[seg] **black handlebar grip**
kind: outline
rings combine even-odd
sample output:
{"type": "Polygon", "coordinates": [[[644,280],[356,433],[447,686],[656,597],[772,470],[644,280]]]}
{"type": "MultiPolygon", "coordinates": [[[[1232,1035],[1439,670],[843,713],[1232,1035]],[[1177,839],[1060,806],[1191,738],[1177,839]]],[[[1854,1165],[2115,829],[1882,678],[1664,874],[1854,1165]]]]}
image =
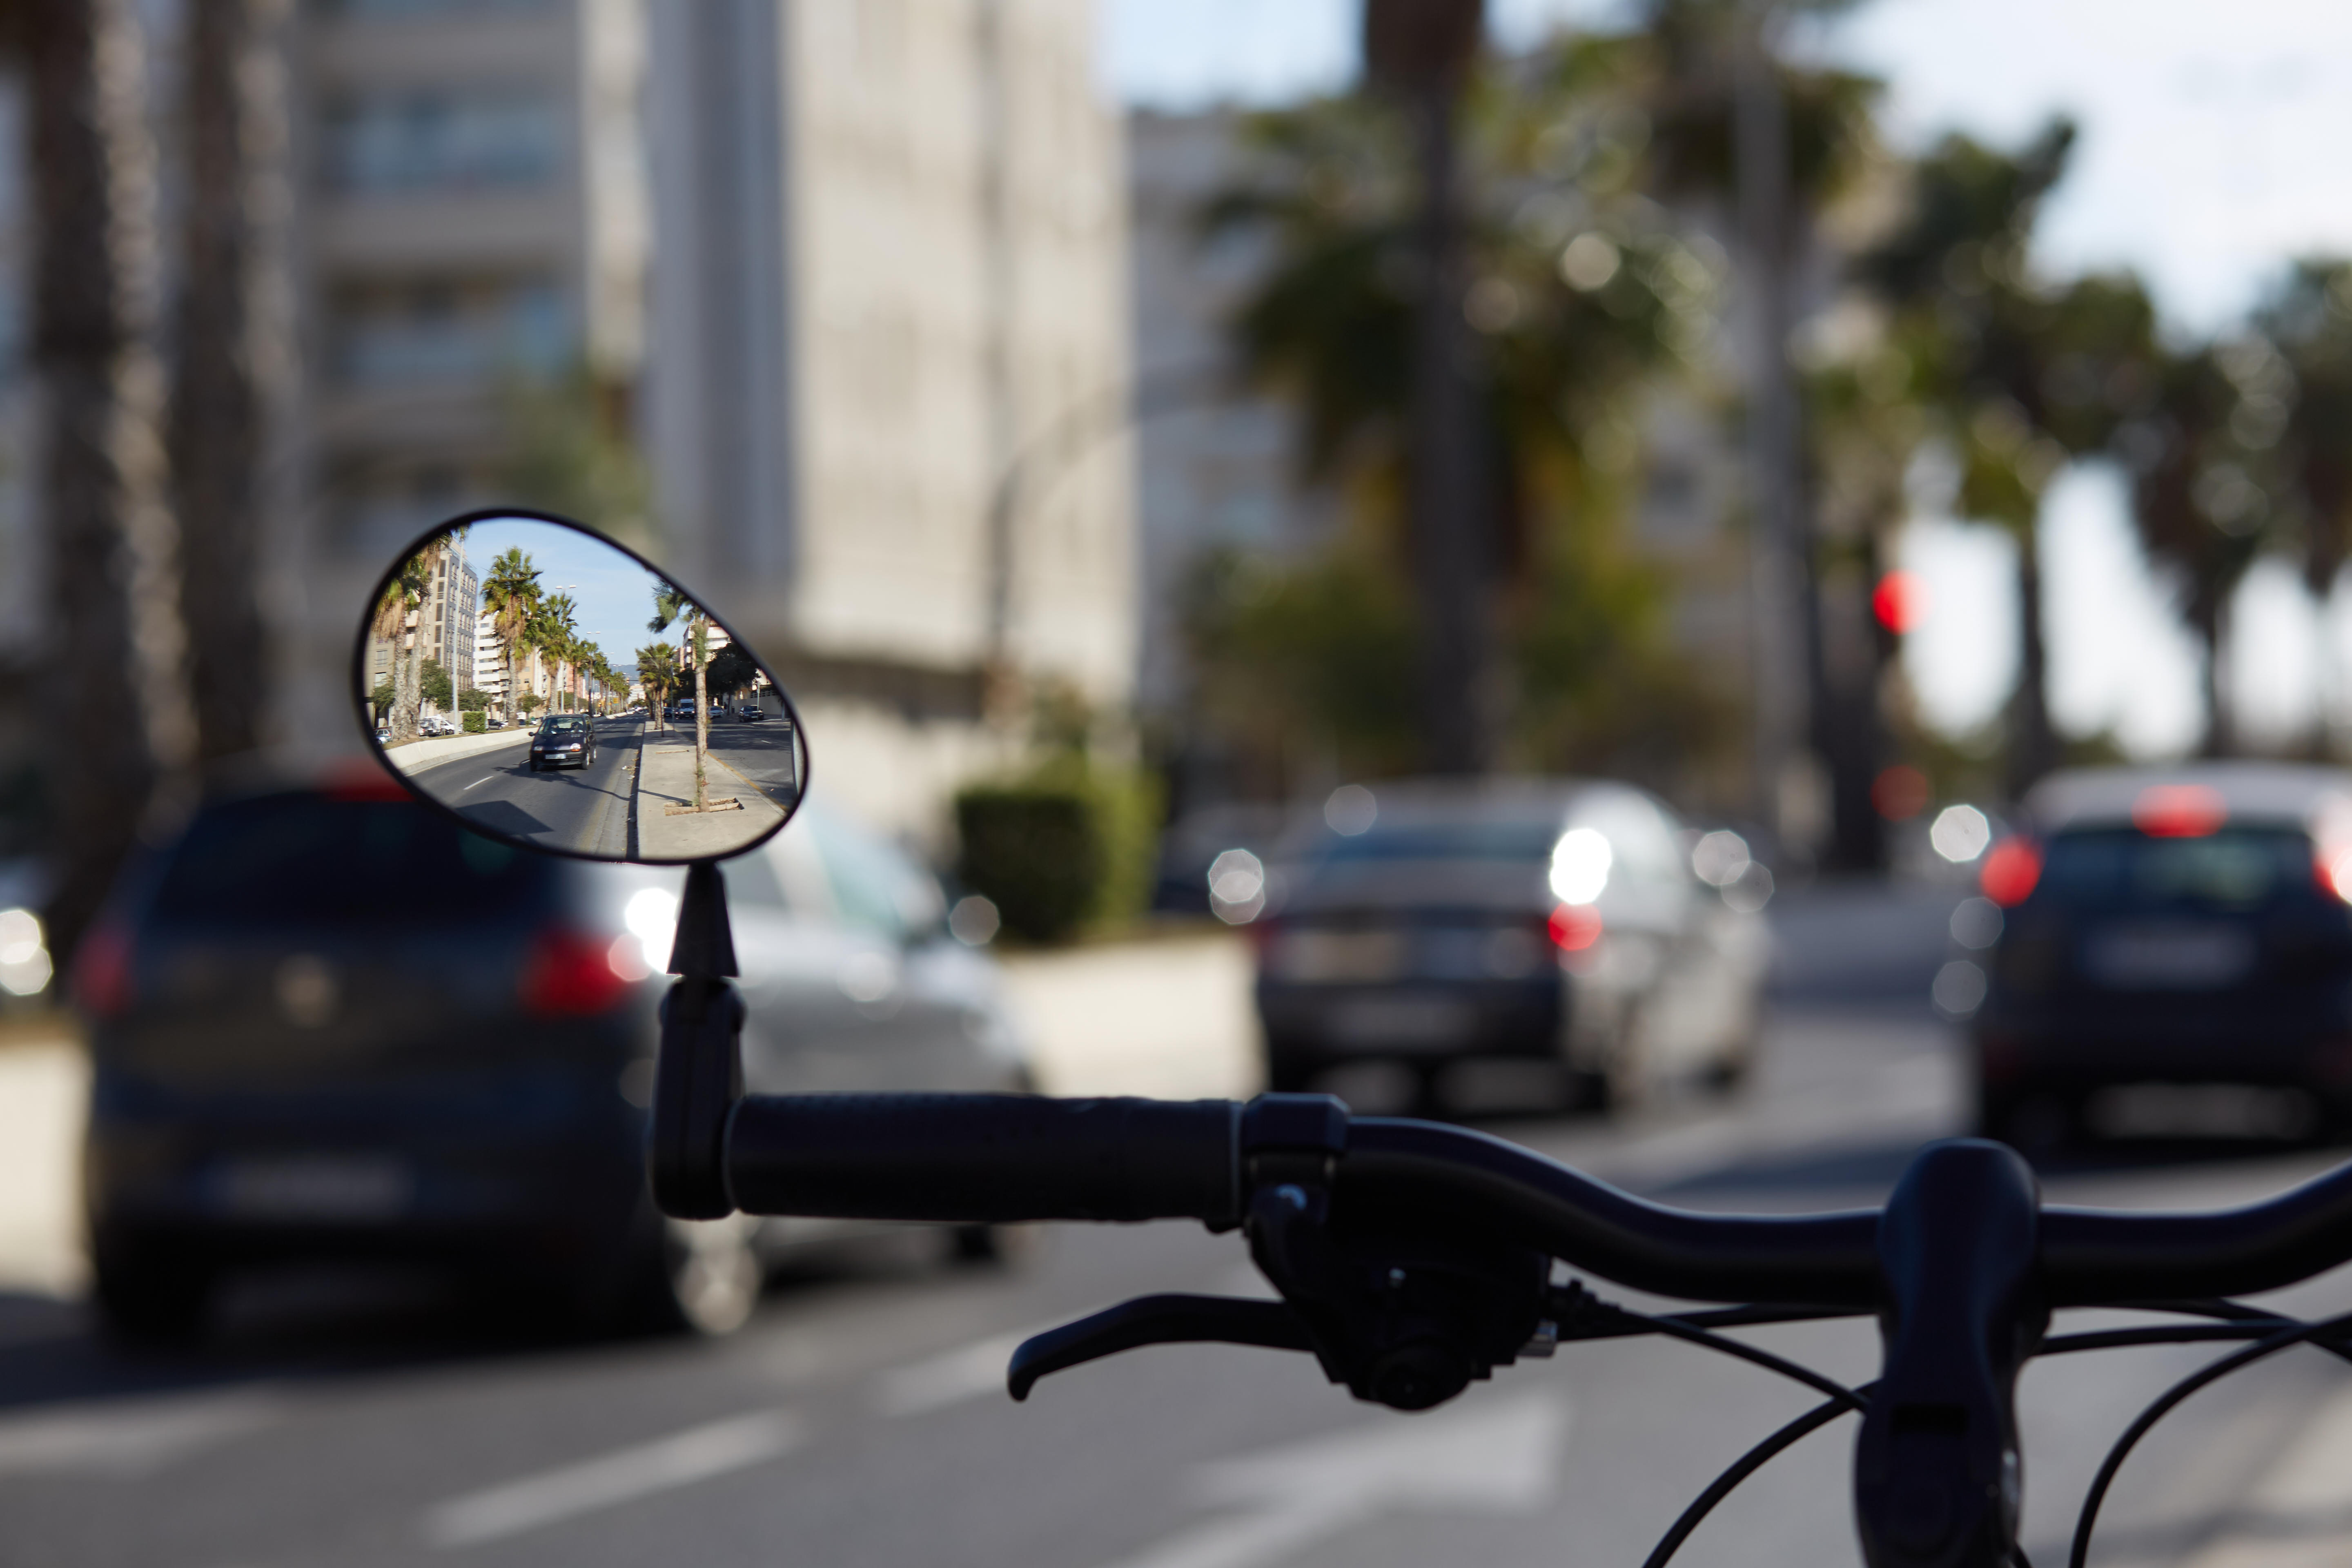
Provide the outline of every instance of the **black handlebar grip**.
{"type": "Polygon", "coordinates": [[[1187,1216],[1223,1226],[1239,1221],[1238,1103],[1224,1100],[1164,1101],[1139,1099],[1062,1099],[1011,1094],[834,1094],[746,1097],[734,1107],[726,1139],[726,1179],[732,1202],[745,1213],[972,1224],[1050,1220],[1134,1221],[1187,1216]]]}

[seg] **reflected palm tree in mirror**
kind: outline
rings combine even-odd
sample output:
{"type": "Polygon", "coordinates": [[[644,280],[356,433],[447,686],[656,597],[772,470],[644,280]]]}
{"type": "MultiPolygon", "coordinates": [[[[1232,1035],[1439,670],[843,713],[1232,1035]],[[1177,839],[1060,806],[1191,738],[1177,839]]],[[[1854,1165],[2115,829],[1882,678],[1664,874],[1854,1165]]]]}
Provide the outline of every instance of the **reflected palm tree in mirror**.
{"type": "Polygon", "coordinates": [[[731,798],[714,807],[707,794],[706,767],[709,742],[708,616],[698,605],[673,584],[665,584],[654,593],[654,616],[648,621],[648,630],[662,633],[675,621],[686,632],[683,650],[692,669],[695,693],[695,792],[692,810],[698,813],[737,806],[731,798]]]}
{"type": "Polygon", "coordinates": [[[518,547],[510,547],[495,558],[482,585],[482,607],[488,612],[500,644],[505,674],[502,717],[512,722],[525,711],[516,706],[522,694],[520,684],[520,646],[524,630],[541,595],[538,572],[530,555],[518,547]]]}
{"type": "Polygon", "coordinates": [[[419,682],[415,663],[403,645],[407,639],[410,616],[423,601],[435,547],[429,547],[406,559],[388,581],[370,618],[372,636],[389,647],[390,702],[374,715],[394,742],[415,737],[419,682]]]}

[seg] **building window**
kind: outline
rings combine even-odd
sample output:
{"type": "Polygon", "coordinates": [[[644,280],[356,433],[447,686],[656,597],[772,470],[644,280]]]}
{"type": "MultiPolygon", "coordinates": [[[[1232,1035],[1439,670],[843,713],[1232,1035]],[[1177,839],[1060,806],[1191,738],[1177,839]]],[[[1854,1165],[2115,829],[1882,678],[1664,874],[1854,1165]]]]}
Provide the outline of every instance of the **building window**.
{"type": "Polygon", "coordinates": [[[516,189],[544,184],[558,172],[562,152],[562,119],[556,104],[543,95],[510,89],[459,93],[433,88],[373,94],[346,100],[330,110],[325,141],[331,183],[339,189],[358,193],[516,189]]]}
{"type": "Polygon", "coordinates": [[[560,372],[573,356],[572,327],[562,291],[541,279],[443,279],[418,283],[360,285],[338,291],[333,305],[333,371],[339,382],[354,386],[376,386],[481,378],[507,373],[543,378],[560,372]]]}
{"type": "Polygon", "coordinates": [[[444,17],[471,14],[533,13],[551,9],[554,0],[326,0],[320,8],[332,16],[366,19],[402,19],[413,17],[444,17]]]}

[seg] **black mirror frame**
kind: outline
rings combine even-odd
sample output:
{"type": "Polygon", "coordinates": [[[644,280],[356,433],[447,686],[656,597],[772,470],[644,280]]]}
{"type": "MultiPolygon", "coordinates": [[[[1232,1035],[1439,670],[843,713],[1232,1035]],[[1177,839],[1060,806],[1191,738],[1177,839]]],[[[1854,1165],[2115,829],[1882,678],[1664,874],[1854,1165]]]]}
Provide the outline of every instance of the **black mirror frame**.
{"type": "MultiPolygon", "coordinates": [[[[469,833],[530,852],[594,864],[684,867],[734,858],[761,847],[784,829],[798,814],[799,805],[768,831],[725,854],[675,859],[614,859],[569,849],[524,843],[484,830],[445,804],[411,784],[377,742],[363,711],[369,636],[369,613],[363,608],[353,641],[347,692],[366,751],[406,796],[449,818],[469,833]]],[[[373,581],[362,606],[374,606],[401,566],[430,541],[458,528],[493,521],[531,521],[569,529],[626,556],[651,574],[687,593],[738,647],[750,646],[725,619],[664,570],[635,551],[573,519],[530,507],[502,506],[478,509],[447,519],[413,538],[373,581]]],[[[791,723],[801,755],[800,801],[804,803],[814,773],[813,748],[808,744],[804,724],[787,689],[780,682],[773,687],[791,723]]]]}

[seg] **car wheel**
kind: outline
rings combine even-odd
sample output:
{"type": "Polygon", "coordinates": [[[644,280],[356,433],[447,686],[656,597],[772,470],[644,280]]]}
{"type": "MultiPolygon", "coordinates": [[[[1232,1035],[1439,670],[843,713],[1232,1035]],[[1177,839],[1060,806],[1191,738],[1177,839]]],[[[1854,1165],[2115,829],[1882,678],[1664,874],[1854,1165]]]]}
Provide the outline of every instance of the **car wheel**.
{"type": "Polygon", "coordinates": [[[92,1299],[105,1332],[121,1342],[146,1344],[186,1344],[200,1340],[209,1321],[214,1281],[211,1270],[186,1259],[160,1258],[133,1261],[100,1254],[92,1266],[92,1299]]]}
{"type": "Polygon", "coordinates": [[[765,1282],[764,1269],[752,1242],[757,1222],[749,1215],[737,1215],[713,1221],[662,1220],[644,1227],[632,1264],[623,1326],[641,1331],[716,1337],[732,1333],[751,1319],[765,1282]]]}
{"type": "Polygon", "coordinates": [[[1045,1232],[1042,1226],[1034,1225],[979,1225],[955,1227],[950,1234],[950,1259],[955,1264],[967,1267],[1023,1268],[1034,1261],[1043,1249],[1045,1232]]]}

